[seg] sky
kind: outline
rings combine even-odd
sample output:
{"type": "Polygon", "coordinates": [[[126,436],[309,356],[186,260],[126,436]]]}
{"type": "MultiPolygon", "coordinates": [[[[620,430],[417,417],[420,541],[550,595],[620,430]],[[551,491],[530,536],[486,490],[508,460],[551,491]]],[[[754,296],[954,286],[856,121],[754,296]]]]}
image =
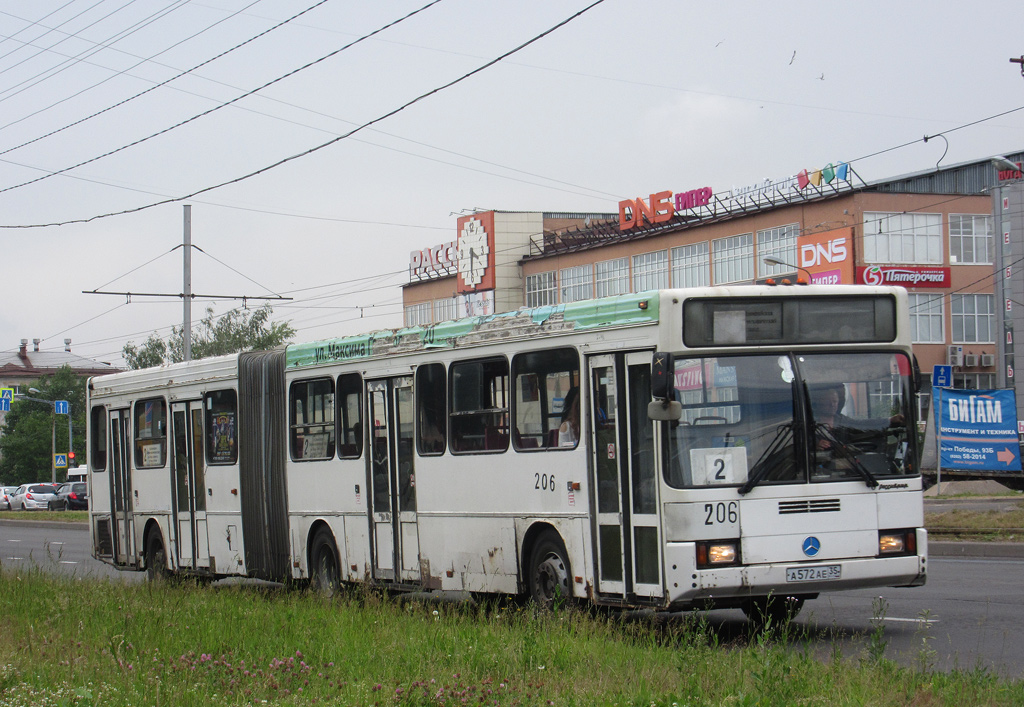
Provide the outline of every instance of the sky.
{"type": "MultiPolygon", "coordinates": [[[[184,205],[191,208],[192,291],[198,295],[245,296],[249,308],[271,301],[274,321],[290,321],[300,342],[400,326],[410,252],[455,239],[457,216],[470,210],[616,212],[619,199],[711,186],[716,193],[844,160],[867,182],[1024,149],[1024,74],[1009,58],[1024,55],[1024,2],[995,0],[969,6],[961,2],[690,2],[682,0],[361,0],[0,0],[0,248],[4,296],[0,305],[0,351],[16,351],[22,339],[40,339],[42,351],[62,350],[69,337],[75,354],[123,366],[122,348],[182,324],[181,298],[86,294],[90,291],[181,294],[184,205]]],[[[210,306],[220,315],[243,301],[197,297],[191,309],[196,322],[210,306]]]]}

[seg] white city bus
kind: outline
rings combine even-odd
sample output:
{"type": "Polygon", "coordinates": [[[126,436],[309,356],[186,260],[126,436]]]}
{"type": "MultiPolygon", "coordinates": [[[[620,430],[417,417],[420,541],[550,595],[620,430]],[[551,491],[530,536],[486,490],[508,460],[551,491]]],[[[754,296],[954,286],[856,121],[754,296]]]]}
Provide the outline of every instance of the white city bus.
{"type": "Polygon", "coordinates": [[[126,570],[312,582],[325,590],[360,581],[406,590],[436,589],[529,596],[546,605],[560,595],[603,605],[677,609],[715,607],[793,611],[823,591],[925,583],[927,546],[915,425],[915,381],[906,294],[901,288],[845,286],[742,286],[648,292],[294,345],[270,352],[241,354],[96,377],[88,387],[92,549],[97,558],[126,570]]]}

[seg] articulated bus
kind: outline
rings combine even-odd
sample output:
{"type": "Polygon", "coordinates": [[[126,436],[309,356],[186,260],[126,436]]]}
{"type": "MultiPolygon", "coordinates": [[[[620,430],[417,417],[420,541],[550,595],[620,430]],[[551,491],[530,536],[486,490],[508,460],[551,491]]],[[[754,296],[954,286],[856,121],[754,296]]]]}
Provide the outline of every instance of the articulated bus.
{"type": "Polygon", "coordinates": [[[714,607],[794,614],[806,600],[831,590],[924,584],[927,548],[916,426],[916,382],[905,290],[887,287],[766,285],[654,291],[340,338],[95,377],[88,384],[88,471],[93,490],[90,525],[93,556],[125,570],[310,583],[328,593],[348,583],[369,583],[395,590],[438,590],[515,595],[549,606],[560,597],[599,605],[667,610],[714,607]]]}

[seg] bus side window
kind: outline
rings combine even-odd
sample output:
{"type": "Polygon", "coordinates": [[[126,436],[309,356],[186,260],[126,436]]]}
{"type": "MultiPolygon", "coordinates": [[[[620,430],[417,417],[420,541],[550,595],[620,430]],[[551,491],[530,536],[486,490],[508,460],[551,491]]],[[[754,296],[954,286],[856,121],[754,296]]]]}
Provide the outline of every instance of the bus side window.
{"type": "Polygon", "coordinates": [[[134,408],[134,458],[136,468],[159,468],[166,466],[167,446],[167,404],[163,398],[154,398],[136,402],[134,408]]]}
{"type": "Polygon", "coordinates": [[[512,376],[515,389],[512,399],[514,425],[513,432],[513,443],[516,451],[530,451],[559,447],[558,430],[561,423],[567,394],[574,388],[579,389],[579,356],[574,348],[558,348],[520,354],[514,357],[512,364],[512,376]]]}
{"type": "Polygon", "coordinates": [[[417,438],[417,450],[422,455],[434,455],[443,454],[446,446],[446,427],[445,422],[446,400],[446,391],[445,370],[443,364],[433,363],[417,367],[415,383],[417,438]]]}
{"type": "Polygon", "coordinates": [[[357,373],[339,375],[337,382],[337,412],[336,417],[339,427],[339,434],[338,455],[342,458],[359,458],[362,453],[363,444],[362,423],[362,383],[361,376],[357,373]]]}
{"type": "Polygon", "coordinates": [[[451,399],[450,420],[451,448],[452,453],[477,452],[501,452],[507,450],[509,437],[508,420],[509,390],[509,372],[508,361],[503,357],[452,363],[450,382],[451,399]]]}
{"type": "Polygon", "coordinates": [[[106,471],[107,446],[107,416],[106,409],[102,406],[93,406],[90,412],[90,451],[89,460],[92,471],[106,471]]]}
{"type": "Polygon", "coordinates": [[[205,421],[207,442],[206,446],[207,464],[233,464],[237,462],[238,455],[237,422],[237,395],[233,389],[207,392],[205,396],[205,421]]]}
{"type": "Polygon", "coordinates": [[[328,378],[297,381],[292,383],[289,395],[291,451],[293,460],[329,459],[335,456],[335,422],[334,381],[328,378]]]}

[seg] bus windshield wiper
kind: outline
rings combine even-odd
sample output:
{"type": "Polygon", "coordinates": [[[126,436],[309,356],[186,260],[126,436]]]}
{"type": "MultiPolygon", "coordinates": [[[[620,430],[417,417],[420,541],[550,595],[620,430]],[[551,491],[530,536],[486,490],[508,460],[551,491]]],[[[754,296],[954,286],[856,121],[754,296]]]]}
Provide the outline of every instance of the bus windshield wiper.
{"type": "Polygon", "coordinates": [[[872,489],[878,487],[879,483],[873,475],[857,458],[849,446],[839,440],[834,434],[832,430],[829,426],[822,423],[815,424],[816,431],[824,439],[830,443],[841,459],[849,463],[852,468],[861,476],[863,477],[867,486],[872,489]]]}
{"type": "Polygon", "coordinates": [[[751,472],[747,480],[738,490],[739,495],[746,495],[764,478],[772,467],[768,462],[787,444],[793,439],[793,422],[780,425],[773,440],[751,468],[751,472]]]}

